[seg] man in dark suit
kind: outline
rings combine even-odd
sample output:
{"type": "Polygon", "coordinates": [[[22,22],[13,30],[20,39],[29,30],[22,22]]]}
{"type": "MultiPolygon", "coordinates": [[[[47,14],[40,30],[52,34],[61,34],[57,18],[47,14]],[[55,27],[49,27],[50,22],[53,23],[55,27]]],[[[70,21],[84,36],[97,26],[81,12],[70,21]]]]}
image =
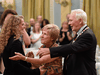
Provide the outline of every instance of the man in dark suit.
{"type": "Polygon", "coordinates": [[[97,41],[95,36],[91,29],[86,25],[87,21],[87,16],[85,12],[83,10],[79,9],[74,9],[76,10],[72,10],[69,18],[69,23],[72,28],[72,31],[75,31],[77,34],[76,38],[72,39],[74,40],[69,44],[57,47],[51,48],[40,48],[40,49],[37,54],[42,55],[50,54],[51,58],[52,58],[60,56],[67,57],[66,61],[65,65],[66,63],[64,75],[96,75],[95,62],[96,64],[95,60],[95,56],[97,41]]]}
{"type": "MultiPolygon", "coordinates": [[[[35,24],[35,19],[31,18],[30,21],[30,23],[31,27],[27,29],[27,32],[30,37],[32,30],[33,32],[33,28],[35,24]]],[[[28,48],[30,48],[30,45],[24,45],[28,48]]]]}
{"type": "Polygon", "coordinates": [[[30,24],[31,26],[27,31],[27,32],[30,37],[31,34],[30,33],[33,29],[35,23],[35,19],[31,18],[30,20],[30,24]]]}

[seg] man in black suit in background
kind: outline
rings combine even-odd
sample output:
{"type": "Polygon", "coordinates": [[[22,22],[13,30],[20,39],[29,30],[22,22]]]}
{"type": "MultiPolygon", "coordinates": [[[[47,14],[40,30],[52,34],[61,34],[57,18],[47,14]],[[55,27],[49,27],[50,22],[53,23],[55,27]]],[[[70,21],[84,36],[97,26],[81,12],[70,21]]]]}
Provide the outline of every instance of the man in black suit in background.
{"type": "Polygon", "coordinates": [[[27,32],[29,36],[31,35],[30,32],[32,31],[35,24],[35,19],[31,18],[30,21],[30,23],[31,27],[29,28],[27,32]]]}
{"type": "MultiPolygon", "coordinates": [[[[30,37],[32,30],[33,32],[33,28],[35,24],[35,19],[31,18],[30,21],[30,23],[31,27],[27,29],[27,32],[30,37]]],[[[25,44],[26,48],[30,48],[30,45],[26,45],[25,44]]]]}
{"type": "Polygon", "coordinates": [[[50,54],[51,59],[52,58],[60,56],[66,57],[67,55],[66,64],[66,68],[64,74],[65,75],[96,75],[96,71],[95,66],[96,62],[95,60],[95,56],[97,41],[95,36],[91,29],[86,25],[87,21],[87,16],[85,12],[81,9],[74,9],[76,10],[72,10],[69,18],[69,24],[72,28],[72,31],[74,31],[78,34],[77,35],[70,44],[65,45],[57,47],[51,48],[40,48],[40,49],[37,54],[38,55],[43,55],[50,54]]]}

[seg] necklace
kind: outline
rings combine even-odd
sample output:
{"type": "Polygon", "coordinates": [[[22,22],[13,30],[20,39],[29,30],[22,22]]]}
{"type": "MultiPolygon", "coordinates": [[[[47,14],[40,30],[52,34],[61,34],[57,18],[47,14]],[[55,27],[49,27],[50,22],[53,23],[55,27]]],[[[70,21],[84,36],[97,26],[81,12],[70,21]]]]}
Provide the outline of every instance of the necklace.
{"type": "Polygon", "coordinates": [[[82,31],[75,39],[74,39],[72,43],[74,43],[78,37],[84,33],[88,28],[89,30],[89,27],[87,27],[83,30],[82,31]]]}
{"type": "MultiPolygon", "coordinates": [[[[50,47],[47,48],[50,48],[55,45],[55,41],[50,47]]],[[[46,48],[45,44],[43,47],[44,48],[46,48]]]]}

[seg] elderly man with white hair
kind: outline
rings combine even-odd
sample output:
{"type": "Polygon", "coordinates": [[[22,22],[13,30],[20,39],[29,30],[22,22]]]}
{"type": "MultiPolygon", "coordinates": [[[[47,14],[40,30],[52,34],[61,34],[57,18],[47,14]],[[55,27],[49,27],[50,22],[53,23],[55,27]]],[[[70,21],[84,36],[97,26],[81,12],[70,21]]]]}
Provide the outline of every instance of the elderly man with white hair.
{"type": "Polygon", "coordinates": [[[51,58],[57,57],[60,56],[67,57],[65,64],[66,64],[64,71],[64,75],[96,75],[96,71],[95,66],[96,62],[95,60],[95,56],[97,41],[95,36],[91,29],[88,27],[86,23],[87,23],[87,17],[86,12],[85,12],[81,9],[74,9],[76,10],[72,10],[69,18],[69,24],[72,28],[72,31],[74,31],[78,34],[77,35],[70,44],[65,45],[57,47],[49,48],[40,48],[40,49],[37,54],[42,55],[50,54],[51,58]]]}

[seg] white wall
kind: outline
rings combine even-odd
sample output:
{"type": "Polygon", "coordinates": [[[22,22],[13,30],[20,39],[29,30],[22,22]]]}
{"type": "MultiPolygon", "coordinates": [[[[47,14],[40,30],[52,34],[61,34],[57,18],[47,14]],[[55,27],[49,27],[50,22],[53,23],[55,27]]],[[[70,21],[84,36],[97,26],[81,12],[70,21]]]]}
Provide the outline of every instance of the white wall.
{"type": "Polygon", "coordinates": [[[71,10],[76,9],[80,9],[80,0],[71,0],[72,6],[71,5],[71,10]]]}
{"type": "Polygon", "coordinates": [[[56,24],[60,29],[61,27],[61,5],[56,3],[54,0],[54,24],[56,24]]]}
{"type": "Polygon", "coordinates": [[[22,0],[15,0],[16,6],[16,10],[18,14],[18,15],[22,15],[22,0]]]}

